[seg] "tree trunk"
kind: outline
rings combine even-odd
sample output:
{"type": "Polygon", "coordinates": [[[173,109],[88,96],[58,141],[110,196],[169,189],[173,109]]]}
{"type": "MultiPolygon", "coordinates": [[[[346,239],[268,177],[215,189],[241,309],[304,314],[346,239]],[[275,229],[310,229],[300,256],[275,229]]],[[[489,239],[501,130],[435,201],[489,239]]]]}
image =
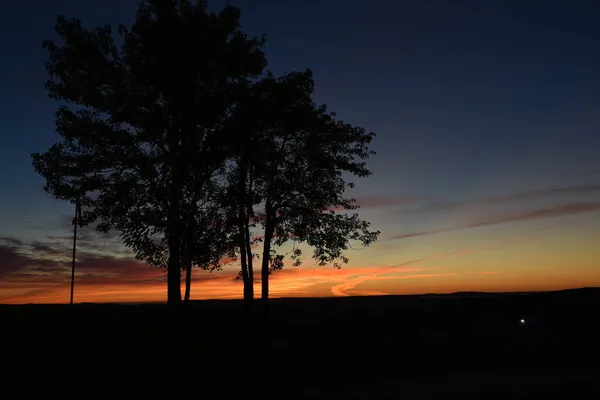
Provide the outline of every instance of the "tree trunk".
{"type": "Polygon", "coordinates": [[[246,245],[247,239],[245,235],[244,222],[243,224],[244,216],[241,204],[239,205],[238,214],[238,246],[240,250],[240,261],[242,274],[242,278],[244,286],[244,303],[246,303],[248,299],[248,273],[247,262],[246,245]]]}
{"type": "Polygon", "coordinates": [[[246,249],[244,253],[246,260],[247,276],[244,282],[244,296],[245,310],[250,330],[254,330],[254,285],[253,262],[253,258],[250,240],[250,233],[248,227],[247,219],[246,217],[245,230],[245,243],[246,249]]]}
{"type": "Polygon", "coordinates": [[[73,237],[72,260],[71,282],[70,291],[70,304],[72,305],[74,301],[74,285],[75,273],[76,251],[77,227],[81,222],[81,218],[80,199],[78,196],[76,200],[75,211],[75,215],[73,221],[74,230],[73,237]]]}
{"type": "Polygon", "coordinates": [[[245,239],[243,239],[240,250],[241,254],[240,258],[242,271],[243,289],[243,293],[244,303],[245,307],[248,307],[253,299],[253,294],[252,289],[251,282],[249,278],[248,261],[248,256],[246,251],[245,239]]]}
{"type": "Polygon", "coordinates": [[[253,262],[253,257],[251,245],[250,240],[250,232],[249,227],[248,216],[246,216],[245,231],[245,235],[247,239],[245,240],[247,261],[248,277],[248,295],[250,303],[254,298],[254,285],[253,262]]]}
{"type": "Polygon", "coordinates": [[[179,252],[179,245],[174,246],[168,246],[172,249],[170,250],[167,277],[167,284],[168,288],[167,293],[167,303],[170,309],[179,309],[181,304],[181,284],[179,252]]]}
{"type": "Polygon", "coordinates": [[[269,275],[271,242],[274,232],[273,220],[269,213],[269,206],[267,205],[265,232],[261,268],[261,316],[259,336],[260,353],[264,363],[268,366],[270,343],[270,321],[271,317],[270,313],[269,294],[269,275]]]}
{"type": "Polygon", "coordinates": [[[179,212],[179,206],[177,201],[172,201],[169,217],[169,228],[167,232],[167,240],[169,249],[169,253],[167,277],[167,302],[169,309],[178,310],[181,305],[181,228],[179,212]]]}
{"type": "Polygon", "coordinates": [[[191,289],[192,266],[192,262],[186,262],[186,268],[185,285],[184,304],[188,304],[190,299],[191,289]]]}
{"type": "Polygon", "coordinates": [[[182,327],[181,282],[180,234],[177,228],[172,228],[168,234],[167,240],[169,249],[169,254],[167,274],[167,299],[168,317],[166,320],[168,336],[167,343],[168,354],[166,358],[166,379],[171,382],[176,382],[179,377],[181,361],[180,346],[181,331],[186,328],[182,327]]]}
{"type": "Polygon", "coordinates": [[[274,223],[269,203],[267,201],[266,210],[266,216],[265,231],[261,272],[261,301],[265,320],[269,320],[269,275],[271,243],[274,233],[274,223]]]}
{"type": "Polygon", "coordinates": [[[261,275],[261,298],[265,303],[269,297],[269,280],[268,282],[269,274],[270,253],[271,247],[271,242],[272,234],[269,234],[269,224],[267,221],[267,226],[265,232],[264,244],[263,249],[261,275]]]}
{"type": "Polygon", "coordinates": [[[250,218],[254,215],[253,208],[254,203],[253,170],[252,166],[248,171],[248,176],[249,180],[246,187],[244,207],[245,207],[245,215],[244,224],[246,239],[246,251],[248,262],[249,293],[249,296],[254,300],[254,279],[253,258],[253,254],[251,245],[250,218]]]}
{"type": "Polygon", "coordinates": [[[244,307],[248,317],[251,313],[252,302],[254,297],[253,282],[253,274],[248,267],[252,265],[251,261],[252,255],[250,245],[250,236],[248,228],[247,230],[249,216],[246,209],[246,204],[248,195],[246,182],[247,174],[246,163],[242,157],[239,161],[238,183],[237,181],[238,191],[237,205],[238,209],[238,222],[239,244],[241,259],[241,263],[243,283],[244,287],[243,291],[244,301],[244,307]]]}

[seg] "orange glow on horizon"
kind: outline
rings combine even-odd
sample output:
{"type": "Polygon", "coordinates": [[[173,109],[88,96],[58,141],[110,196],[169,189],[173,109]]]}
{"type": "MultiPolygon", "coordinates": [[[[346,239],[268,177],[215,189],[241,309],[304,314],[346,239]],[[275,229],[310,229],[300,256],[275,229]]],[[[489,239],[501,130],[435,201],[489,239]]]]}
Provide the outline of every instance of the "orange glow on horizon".
{"type": "MultiPolygon", "coordinates": [[[[544,280],[532,275],[527,280],[497,271],[449,272],[440,272],[439,269],[406,267],[397,268],[387,266],[383,267],[345,268],[340,270],[324,267],[316,269],[304,267],[290,267],[272,275],[270,282],[270,294],[272,298],[293,297],[364,296],[398,294],[448,293],[464,291],[504,292],[519,291],[537,291],[554,290],[590,286],[600,286],[600,276],[590,277],[574,277],[567,274],[546,276],[544,280]]],[[[111,283],[107,280],[97,283],[75,281],[75,303],[89,302],[100,303],[125,302],[166,302],[166,278],[163,273],[162,278],[142,285],[133,283],[111,283]]],[[[65,278],[62,282],[54,281],[51,286],[44,283],[15,285],[5,283],[1,285],[0,303],[11,304],[40,303],[67,303],[69,298],[69,280],[65,278]]],[[[231,271],[209,273],[196,273],[197,277],[193,280],[191,296],[192,300],[211,299],[242,299],[242,281],[234,279],[236,274],[231,271]]],[[[255,285],[255,296],[260,297],[260,280],[255,285]]],[[[151,267],[144,266],[152,273],[151,267]]]]}
{"type": "MultiPolygon", "coordinates": [[[[527,214],[526,223],[513,221],[479,224],[475,227],[409,235],[388,235],[388,240],[382,240],[360,251],[349,251],[350,263],[339,270],[330,266],[311,268],[311,260],[305,260],[301,267],[287,267],[270,277],[270,297],[316,297],[400,294],[447,293],[466,291],[499,292],[556,290],[583,287],[600,286],[600,249],[597,245],[600,219],[580,212],[580,208],[569,207],[578,212],[572,216],[557,215],[557,211],[527,214]],[[547,217],[532,222],[531,215],[547,217]]],[[[166,302],[166,273],[135,260],[115,247],[100,250],[90,247],[78,259],[75,287],[75,302],[166,302]]],[[[59,244],[44,256],[39,245],[24,245],[15,241],[4,245],[4,259],[0,260],[0,267],[9,272],[0,277],[0,303],[14,304],[33,303],[69,303],[70,261],[64,254],[68,254],[69,244],[59,244]]],[[[211,272],[194,270],[191,298],[195,300],[206,299],[241,299],[243,292],[243,283],[235,278],[240,266],[233,262],[221,271],[211,272]]],[[[255,296],[260,297],[260,281],[255,281],[255,296]]],[[[255,276],[260,277],[259,266],[255,265],[255,276]]]]}

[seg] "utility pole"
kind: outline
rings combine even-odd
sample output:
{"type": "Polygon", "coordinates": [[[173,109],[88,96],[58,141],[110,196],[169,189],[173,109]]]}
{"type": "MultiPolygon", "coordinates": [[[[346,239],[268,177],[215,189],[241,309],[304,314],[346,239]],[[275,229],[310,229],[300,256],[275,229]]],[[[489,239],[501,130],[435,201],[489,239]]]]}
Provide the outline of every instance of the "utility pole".
{"type": "Polygon", "coordinates": [[[71,277],[70,298],[70,304],[73,305],[74,293],[75,267],[76,253],[77,226],[80,222],[81,218],[81,214],[80,197],[78,196],[76,200],[75,209],[75,215],[73,220],[74,230],[73,238],[72,261],[72,272],[71,277]]]}

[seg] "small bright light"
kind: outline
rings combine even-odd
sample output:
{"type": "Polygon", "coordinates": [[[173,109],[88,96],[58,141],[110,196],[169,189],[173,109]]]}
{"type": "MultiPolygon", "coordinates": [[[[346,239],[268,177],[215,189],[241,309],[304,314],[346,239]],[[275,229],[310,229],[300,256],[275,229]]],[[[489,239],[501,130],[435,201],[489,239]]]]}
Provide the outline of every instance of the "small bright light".
{"type": "Polygon", "coordinates": [[[525,320],[523,319],[521,319],[520,322],[521,324],[525,324],[525,320]]]}

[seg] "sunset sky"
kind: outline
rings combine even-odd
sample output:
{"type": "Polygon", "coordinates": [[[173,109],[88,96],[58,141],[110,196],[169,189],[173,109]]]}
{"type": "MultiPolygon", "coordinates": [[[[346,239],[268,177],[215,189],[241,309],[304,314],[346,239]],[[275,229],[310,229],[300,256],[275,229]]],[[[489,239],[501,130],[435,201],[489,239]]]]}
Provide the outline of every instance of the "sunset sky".
{"type": "MultiPolygon", "coordinates": [[[[518,291],[600,286],[600,24],[600,7],[593,1],[448,1],[436,0],[388,1],[293,0],[281,1],[239,0],[230,2],[242,8],[242,26],[251,34],[267,33],[267,55],[273,72],[312,68],[317,85],[316,102],[327,104],[341,119],[378,133],[373,149],[378,152],[370,164],[375,176],[359,182],[352,194],[363,207],[360,214],[382,232],[380,240],[369,248],[348,250],[350,263],[339,270],[329,267],[317,267],[307,258],[301,267],[287,267],[272,277],[272,296],[332,296],[458,292],[463,291],[518,291]]],[[[57,106],[44,92],[46,55],[40,41],[53,37],[55,15],[77,16],[90,26],[131,21],[138,1],[128,0],[23,0],[0,5],[1,46],[4,56],[0,68],[0,131],[4,142],[0,146],[0,303],[60,303],[69,301],[69,287],[73,207],[44,194],[42,179],[32,170],[30,153],[47,149],[56,139],[53,116],[57,106]]],[[[86,228],[79,237],[75,302],[166,301],[166,274],[134,260],[115,234],[101,235],[86,228]]],[[[233,263],[218,273],[195,272],[192,299],[242,297],[242,283],[233,279],[240,267],[233,263]]]]}

